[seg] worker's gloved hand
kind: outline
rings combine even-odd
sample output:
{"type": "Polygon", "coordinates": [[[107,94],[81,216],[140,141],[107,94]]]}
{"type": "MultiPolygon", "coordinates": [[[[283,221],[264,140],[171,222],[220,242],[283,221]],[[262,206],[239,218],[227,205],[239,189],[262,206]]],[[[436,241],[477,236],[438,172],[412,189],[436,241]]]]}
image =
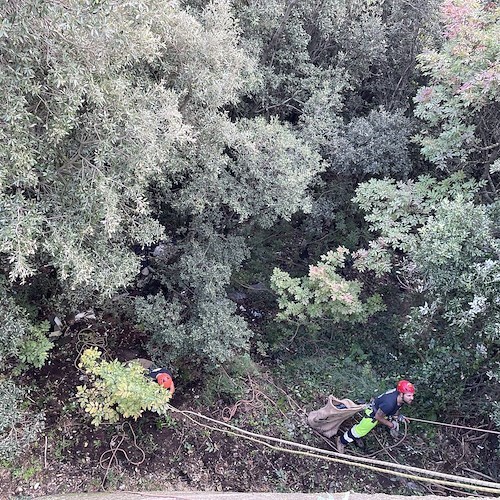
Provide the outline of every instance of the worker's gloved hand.
{"type": "Polygon", "coordinates": [[[400,423],[404,422],[408,423],[408,421],[407,417],[402,414],[398,415],[397,419],[398,423],[400,423]]]}
{"type": "Polygon", "coordinates": [[[392,421],[393,427],[389,430],[391,437],[396,438],[394,439],[398,438],[399,434],[399,424],[397,420],[393,420],[395,421],[392,421]]]}

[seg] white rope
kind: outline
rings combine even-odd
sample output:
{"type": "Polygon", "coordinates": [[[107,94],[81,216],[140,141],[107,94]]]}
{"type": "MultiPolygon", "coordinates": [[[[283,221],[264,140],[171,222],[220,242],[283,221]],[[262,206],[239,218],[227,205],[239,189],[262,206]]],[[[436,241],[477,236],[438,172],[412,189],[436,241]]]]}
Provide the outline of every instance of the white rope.
{"type": "Polygon", "coordinates": [[[422,481],[469,489],[491,493],[500,494],[500,483],[484,481],[441,473],[404,465],[361,457],[348,456],[327,450],[323,450],[298,443],[251,432],[239,428],[227,423],[216,420],[199,413],[185,410],[180,410],[168,404],[168,409],[182,414],[198,425],[256,442],[270,448],[280,451],[297,454],[358,467],[422,481]],[[412,475],[385,469],[383,467],[392,467],[437,477],[444,479],[438,479],[412,475]],[[189,415],[201,418],[217,425],[228,427],[231,431],[202,424],[189,415]],[[307,451],[293,450],[272,445],[265,440],[305,450],[307,451]],[[383,466],[375,467],[368,464],[373,464],[383,466]]]}
{"type": "Polygon", "coordinates": [[[459,425],[455,424],[451,424],[433,421],[426,420],[422,419],[407,417],[410,421],[420,422],[427,423],[435,425],[439,425],[444,426],[456,428],[476,431],[476,432],[496,434],[496,435],[500,435],[500,431],[496,431],[487,429],[476,428],[459,425]]]}

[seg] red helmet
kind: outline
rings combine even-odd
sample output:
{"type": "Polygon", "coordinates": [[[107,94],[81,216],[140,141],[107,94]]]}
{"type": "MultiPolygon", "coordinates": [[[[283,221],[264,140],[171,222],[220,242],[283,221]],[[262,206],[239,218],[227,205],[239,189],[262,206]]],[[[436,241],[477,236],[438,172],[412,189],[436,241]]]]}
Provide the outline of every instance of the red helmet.
{"type": "Polygon", "coordinates": [[[159,385],[169,390],[172,395],[175,391],[175,387],[171,376],[167,373],[159,373],[156,377],[156,379],[159,385]]]}
{"type": "Polygon", "coordinates": [[[414,385],[410,382],[406,380],[400,380],[397,385],[397,391],[401,393],[411,394],[415,394],[415,389],[414,385]]]}

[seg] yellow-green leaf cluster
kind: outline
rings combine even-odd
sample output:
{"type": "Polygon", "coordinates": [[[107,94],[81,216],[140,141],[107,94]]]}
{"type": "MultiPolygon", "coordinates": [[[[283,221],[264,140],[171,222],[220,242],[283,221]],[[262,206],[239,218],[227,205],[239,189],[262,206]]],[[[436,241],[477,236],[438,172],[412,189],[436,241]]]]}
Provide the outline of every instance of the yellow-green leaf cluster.
{"type": "Polygon", "coordinates": [[[171,398],[170,392],[145,377],[143,368],[137,363],[125,364],[117,360],[109,361],[101,359],[102,353],[96,348],[85,349],[81,356],[79,366],[88,376],[88,383],[77,387],[77,397],[81,406],[92,418],[92,423],[97,426],[104,422],[117,422],[121,417],[138,419],[147,410],[162,414],[166,412],[166,406],[171,398]]]}

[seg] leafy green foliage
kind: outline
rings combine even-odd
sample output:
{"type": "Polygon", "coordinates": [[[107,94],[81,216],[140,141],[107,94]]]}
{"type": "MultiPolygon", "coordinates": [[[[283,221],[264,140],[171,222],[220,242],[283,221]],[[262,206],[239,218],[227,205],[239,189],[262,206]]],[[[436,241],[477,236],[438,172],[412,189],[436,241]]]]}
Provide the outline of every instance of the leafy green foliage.
{"type": "Polygon", "coordinates": [[[402,182],[391,179],[378,180],[374,179],[359,185],[353,200],[366,213],[365,218],[369,225],[370,230],[379,234],[379,238],[371,242],[369,250],[359,250],[355,255],[359,269],[372,269],[379,275],[389,270],[388,258],[384,256],[390,249],[408,252],[415,250],[422,238],[420,231],[430,221],[432,216],[441,204],[454,200],[460,200],[466,203],[473,199],[479,188],[480,184],[472,180],[466,179],[462,173],[458,172],[441,181],[429,176],[421,176],[415,181],[402,182]]]}
{"type": "MultiPolygon", "coordinates": [[[[407,321],[403,337],[404,341],[422,354],[425,352],[425,361],[419,370],[425,385],[441,395],[440,401],[458,401],[466,388],[467,381],[476,377],[478,373],[496,372],[495,354],[500,337],[499,323],[500,317],[500,309],[498,305],[499,275],[499,259],[488,257],[488,245],[491,252],[498,252],[498,241],[493,241],[490,235],[482,244],[481,252],[486,252],[471,261],[456,259],[457,255],[450,253],[448,261],[443,262],[439,269],[429,268],[430,289],[427,294],[429,302],[413,309],[407,321]]],[[[485,381],[484,385],[492,401],[498,398],[498,384],[485,381]]]]}
{"type": "MultiPolygon", "coordinates": [[[[261,85],[254,91],[252,111],[260,111],[294,119],[302,113],[307,102],[324,90],[335,100],[346,101],[350,116],[370,106],[405,107],[413,88],[411,80],[415,70],[414,54],[419,50],[421,39],[417,34],[428,22],[436,2],[427,0],[420,1],[414,6],[378,1],[361,1],[329,0],[321,2],[272,1],[264,2],[255,0],[248,2],[235,1],[235,10],[240,21],[245,45],[260,61],[261,85]]],[[[320,127],[319,135],[329,127],[320,127]]]]}
{"type": "Polygon", "coordinates": [[[116,422],[122,417],[126,418],[131,417],[135,419],[139,418],[145,410],[150,410],[163,415],[166,411],[166,405],[171,398],[170,392],[157,384],[153,381],[146,378],[142,366],[137,363],[126,365],[116,360],[110,362],[101,359],[101,353],[96,347],[84,350],[80,359],[79,366],[87,375],[89,380],[88,384],[77,387],[77,397],[81,406],[92,418],[92,424],[97,426],[104,422],[116,422]]]}
{"type": "MultiPolygon", "coordinates": [[[[327,0],[320,2],[241,0],[179,0],[82,1],[8,0],[0,5],[0,83],[4,94],[0,107],[0,279],[0,366],[18,362],[41,366],[51,346],[39,328],[40,314],[64,314],[91,307],[98,313],[116,312],[118,301],[144,333],[148,351],[157,362],[175,367],[185,381],[200,380],[205,372],[214,383],[207,391],[207,398],[239,396],[244,388],[243,378],[253,330],[258,331],[257,353],[271,360],[286,355],[306,356],[296,364],[311,376],[295,390],[314,394],[316,385],[342,391],[371,392],[376,377],[387,379],[404,373],[420,382],[423,408],[436,410],[451,402],[458,407],[468,387],[480,387],[485,401],[498,399],[497,379],[498,309],[498,122],[498,7],[488,2],[445,0],[442,11],[446,37],[432,30],[437,1],[327,0]],[[280,316],[289,325],[271,328],[263,321],[247,324],[227,294],[238,282],[266,284],[274,267],[273,286],[279,295],[280,316]],[[414,176],[428,166],[408,140],[416,132],[425,158],[445,170],[473,172],[474,181],[459,172],[445,179],[414,176]],[[409,103],[423,77],[429,79],[416,96],[416,121],[409,103]],[[417,74],[416,57],[424,42],[429,48],[419,58],[422,75],[417,74]],[[364,221],[351,200],[358,181],[355,201],[366,215],[364,221]],[[372,314],[383,309],[379,293],[384,296],[387,314],[372,314]]],[[[90,386],[79,389],[80,401],[97,424],[127,415],[137,417],[147,408],[162,412],[158,388],[128,366],[100,359],[95,353],[86,357],[90,386]]],[[[260,301],[267,319],[276,308],[267,289],[258,297],[246,293],[245,302],[260,301]]]]}
{"type": "Polygon", "coordinates": [[[24,408],[24,404],[26,391],[18,387],[11,380],[0,380],[0,460],[11,460],[26,450],[33,441],[37,439],[44,426],[44,416],[40,413],[33,413],[24,408]]]}
{"type": "Polygon", "coordinates": [[[259,373],[259,368],[251,359],[249,354],[235,357],[228,361],[223,367],[221,366],[209,371],[204,380],[202,394],[201,396],[204,404],[208,406],[212,405],[221,400],[228,402],[236,401],[245,397],[249,387],[249,379],[256,377],[259,373]]]}
{"type": "Polygon", "coordinates": [[[499,242],[495,234],[495,205],[488,207],[475,204],[473,200],[480,184],[456,174],[441,182],[422,176],[417,182],[399,183],[392,181],[371,181],[358,187],[356,199],[368,213],[366,217],[372,230],[376,230],[381,236],[369,250],[357,254],[363,265],[368,266],[366,259],[374,250],[387,252],[395,263],[400,282],[417,304],[410,308],[401,337],[412,355],[421,360],[411,369],[417,379],[435,397],[425,403],[428,407],[440,408],[446,403],[459,401],[469,382],[476,376],[493,368],[495,347],[499,339],[498,322],[500,315],[497,298],[499,288],[498,269],[499,242]]]}
{"type": "Polygon", "coordinates": [[[425,224],[419,231],[420,245],[411,252],[412,257],[417,265],[430,282],[430,286],[441,294],[446,294],[460,286],[470,278],[466,276],[473,266],[480,265],[486,261],[497,256],[497,243],[492,236],[492,225],[486,207],[476,206],[471,202],[465,202],[458,198],[453,201],[443,200],[433,216],[429,217],[425,224]]]}
{"type": "Polygon", "coordinates": [[[261,118],[241,120],[231,124],[226,115],[216,115],[201,120],[198,141],[183,152],[181,160],[187,167],[182,178],[182,189],[173,193],[164,193],[174,210],[183,215],[190,214],[209,224],[219,226],[222,230],[231,228],[235,223],[255,222],[268,227],[280,217],[288,218],[299,209],[309,210],[310,200],[306,193],[307,188],[317,174],[324,169],[320,156],[293,131],[274,118],[268,122],[261,118]]]}
{"type": "Polygon", "coordinates": [[[441,11],[445,41],[438,49],[428,49],[418,56],[421,69],[429,79],[429,84],[420,88],[415,99],[416,104],[415,115],[425,121],[426,129],[416,137],[424,156],[441,168],[453,171],[462,167],[466,160],[480,172],[489,167],[498,157],[498,144],[500,135],[498,105],[499,57],[500,48],[498,42],[500,35],[499,20],[500,8],[492,2],[447,0],[442,4],[441,11]]]}
{"type": "Polygon", "coordinates": [[[249,76],[251,61],[237,46],[237,29],[226,2],[210,3],[198,19],[182,10],[178,3],[134,1],[125,4],[109,1],[97,4],[72,1],[64,5],[22,1],[16,3],[15,15],[8,2],[2,6],[3,28],[6,34],[0,40],[8,64],[2,66],[0,77],[5,97],[2,104],[5,121],[1,131],[0,166],[0,257],[12,280],[24,280],[44,266],[52,266],[57,272],[61,289],[60,302],[69,301],[73,306],[107,297],[130,283],[138,270],[138,259],[130,247],[148,245],[162,237],[164,229],[158,222],[151,203],[149,188],[158,178],[166,188],[178,181],[187,166],[174,154],[203,134],[195,132],[196,125],[205,121],[204,116],[235,100],[249,76]]]}
{"type": "Polygon", "coordinates": [[[360,282],[353,280],[346,280],[336,271],[345,265],[346,256],[349,252],[346,248],[340,247],[335,252],[331,251],[321,257],[320,263],[316,266],[310,266],[309,276],[301,278],[293,278],[287,273],[276,268],[271,278],[271,285],[278,294],[278,304],[280,311],[277,316],[280,319],[296,320],[302,323],[311,320],[323,319],[335,322],[343,321],[358,322],[364,322],[372,314],[385,308],[379,295],[370,296],[364,303],[360,297],[362,286],[360,282]]]}
{"type": "MultiPolygon", "coordinates": [[[[493,400],[491,417],[497,428],[500,428],[500,404],[497,400],[493,400]]],[[[498,384],[500,380],[500,366],[497,364],[494,370],[493,370],[488,373],[488,377],[493,380],[498,384]]],[[[493,399],[489,394],[488,399],[493,399]]],[[[497,447],[497,453],[500,451],[497,447]]]]}
{"type": "MultiPolygon", "coordinates": [[[[39,2],[18,1],[15,12],[6,4],[1,12],[6,36],[0,38],[1,47],[9,62],[0,69],[0,81],[5,93],[0,155],[0,261],[11,281],[25,281],[43,271],[57,276],[49,305],[59,313],[90,306],[105,306],[108,299],[132,284],[139,271],[140,253],[163,238],[179,239],[174,258],[155,267],[153,294],[163,293],[169,302],[175,295],[173,315],[180,309],[187,334],[182,346],[175,347],[175,335],[166,326],[167,320],[152,324],[140,315],[139,319],[153,334],[152,349],[160,352],[174,344],[173,358],[196,355],[222,361],[244,346],[250,333],[225,295],[224,285],[248,252],[235,236],[242,224],[270,226],[280,217],[289,219],[297,210],[310,210],[311,201],[306,189],[324,168],[320,155],[290,127],[275,119],[233,117],[227,111],[256,86],[255,62],[240,46],[239,28],[228,1],[207,2],[199,12],[187,11],[177,2],[134,0],[125,4],[115,0],[95,4],[72,0],[64,5],[39,2]],[[206,255],[205,245],[218,240],[215,250],[206,255]]],[[[147,316],[146,302],[137,301],[147,316]]]]}
{"type": "Polygon", "coordinates": [[[144,298],[138,298],[136,302],[136,311],[140,326],[150,333],[151,339],[148,348],[153,357],[167,364],[173,363],[182,364],[203,364],[204,360],[219,364],[231,359],[235,354],[246,347],[246,343],[250,333],[242,319],[234,315],[235,308],[233,303],[227,299],[221,298],[217,300],[202,300],[195,302],[190,310],[190,320],[184,323],[182,317],[187,315],[186,309],[181,306],[177,300],[168,303],[162,293],[144,298]],[[192,357],[192,353],[196,353],[196,357],[192,357]]]}
{"type": "Polygon", "coordinates": [[[38,324],[32,322],[25,308],[18,305],[12,296],[10,296],[11,289],[0,278],[0,316],[2,319],[2,326],[0,329],[0,369],[6,366],[7,360],[11,359],[13,363],[18,363],[15,370],[22,370],[30,367],[41,368],[47,360],[49,351],[53,347],[53,343],[47,338],[47,333],[49,329],[49,323],[45,321],[38,324]]]}
{"type": "Polygon", "coordinates": [[[355,259],[354,264],[355,268],[362,272],[373,271],[376,277],[380,277],[392,270],[392,261],[390,252],[388,252],[385,238],[381,237],[368,242],[368,249],[358,249],[353,255],[355,259]]]}
{"type": "Polygon", "coordinates": [[[284,126],[274,118],[269,123],[262,118],[253,120],[244,120],[239,123],[240,135],[232,146],[236,159],[234,167],[236,176],[240,185],[233,187],[232,196],[237,197],[237,204],[250,204],[251,210],[245,210],[265,228],[280,218],[290,219],[291,215],[300,210],[307,212],[311,210],[311,201],[307,193],[307,189],[324,167],[320,156],[315,152],[289,128],[284,126]]]}
{"type": "Polygon", "coordinates": [[[232,269],[236,268],[248,254],[244,240],[240,237],[232,236],[223,237],[209,225],[199,223],[196,227],[197,231],[180,248],[184,251],[177,261],[169,264],[162,258],[157,259],[154,267],[159,269],[159,275],[164,284],[163,291],[144,297],[138,297],[135,301],[136,320],[141,328],[151,334],[148,349],[152,357],[161,363],[170,366],[174,363],[181,365],[203,365],[207,361],[217,364],[224,362],[246,348],[248,339],[251,333],[243,319],[235,314],[235,304],[227,298],[225,288],[230,282],[232,269]]]}
{"type": "Polygon", "coordinates": [[[2,327],[0,330],[0,367],[4,367],[7,358],[18,355],[20,346],[31,326],[27,318],[26,311],[15,303],[13,299],[7,295],[8,289],[0,282],[0,316],[2,319],[2,327]]]}
{"type": "Polygon", "coordinates": [[[397,177],[406,177],[412,166],[409,154],[409,142],[413,127],[412,121],[399,112],[390,113],[383,109],[373,110],[365,117],[354,118],[344,126],[338,127],[335,136],[329,139],[323,150],[325,155],[329,159],[334,172],[353,176],[362,174],[377,175],[393,175],[397,177]]]}
{"type": "Polygon", "coordinates": [[[311,401],[319,396],[323,398],[331,394],[340,397],[346,397],[354,400],[359,399],[369,400],[373,395],[379,394],[380,389],[380,378],[368,361],[347,357],[342,357],[329,354],[322,356],[304,356],[285,363],[276,370],[277,377],[285,382],[290,391],[304,401],[311,401]]]}
{"type": "Polygon", "coordinates": [[[26,366],[32,366],[36,368],[40,368],[44,365],[48,358],[49,352],[55,345],[47,338],[47,334],[50,325],[46,320],[40,324],[32,326],[28,335],[23,341],[19,348],[18,359],[26,366]]]}

